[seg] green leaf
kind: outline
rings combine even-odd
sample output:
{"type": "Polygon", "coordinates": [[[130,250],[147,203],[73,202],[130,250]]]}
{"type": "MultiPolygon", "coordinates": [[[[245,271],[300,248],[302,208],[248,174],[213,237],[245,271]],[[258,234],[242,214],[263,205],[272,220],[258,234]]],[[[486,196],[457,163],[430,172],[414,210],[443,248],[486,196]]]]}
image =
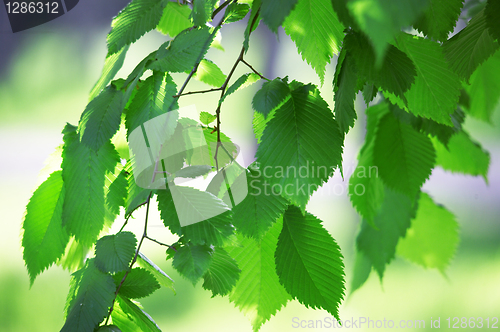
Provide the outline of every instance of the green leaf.
{"type": "Polygon", "coordinates": [[[213,170],[212,166],[206,165],[195,165],[193,166],[188,166],[178,171],[173,174],[175,177],[190,178],[197,178],[197,177],[206,175],[208,173],[213,170]]]}
{"type": "Polygon", "coordinates": [[[358,158],[359,162],[349,181],[349,196],[353,206],[358,212],[371,226],[375,227],[373,220],[384,200],[384,186],[382,181],[379,176],[377,167],[373,163],[373,147],[380,120],[385,115],[389,112],[388,103],[380,103],[366,109],[367,120],[365,142],[359,153],[358,158]]]}
{"type": "Polygon", "coordinates": [[[414,65],[405,53],[400,51],[396,47],[389,45],[381,66],[378,70],[375,64],[375,55],[368,41],[364,36],[355,33],[351,33],[346,35],[344,42],[345,47],[354,58],[358,75],[369,83],[371,83],[380,88],[395,94],[405,101],[404,94],[414,82],[417,73],[414,65]]]}
{"type": "Polygon", "coordinates": [[[112,28],[107,38],[108,50],[109,55],[117,52],[123,47],[136,41],[147,32],[155,28],[158,24],[162,16],[163,10],[167,3],[165,0],[133,0],[112,20],[112,28]]]}
{"type": "Polygon", "coordinates": [[[351,294],[358,289],[365,283],[368,278],[370,274],[372,269],[372,265],[369,258],[361,251],[357,251],[355,261],[351,286],[350,294],[351,294]]]}
{"type": "Polygon", "coordinates": [[[243,19],[248,13],[250,10],[250,8],[248,4],[244,4],[238,3],[233,2],[227,7],[225,17],[225,23],[229,23],[236,22],[243,19]]]}
{"type": "Polygon", "coordinates": [[[233,289],[240,276],[240,270],[236,261],[222,248],[216,247],[213,252],[209,267],[203,277],[204,279],[203,288],[212,292],[212,297],[218,295],[225,296],[233,289]]]}
{"type": "Polygon", "coordinates": [[[500,51],[498,51],[481,65],[477,69],[472,75],[470,79],[470,85],[466,86],[466,90],[470,96],[470,107],[466,108],[469,114],[476,118],[492,124],[492,115],[494,111],[498,109],[500,102],[500,82],[498,78],[500,74],[500,51]]]}
{"type": "MultiPolygon", "coordinates": [[[[134,268],[128,273],[119,290],[119,294],[123,297],[136,299],[146,297],[148,296],[161,287],[160,285],[152,273],[145,269],[141,268],[134,268]]],[[[123,271],[118,273],[113,276],[115,283],[118,287],[122,281],[127,271],[123,271]]]]}
{"type": "Polygon", "coordinates": [[[53,264],[57,260],[61,258],[65,251],[65,248],[69,240],[69,236],[66,230],[62,226],[62,211],[65,192],[61,171],[56,171],[35,190],[26,208],[26,214],[23,223],[23,228],[24,232],[22,241],[23,251],[23,256],[30,278],[30,284],[32,285],[37,275],[53,264]]]}
{"type": "Polygon", "coordinates": [[[382,64],[385,54],[389,47],[388,43],[393,41],[395,36],[400,32],[401,28],[412,25],[428,6],[428,0],[400,0],[396,1],[378,0],[350,0],[347,4],[349,10],[363,32],[368,36],[375,51],[377,67],[382,64]]]}
{"type": "Polygon", "coordinates": [[[358,251],[362,252],[369,260],[379,275],[380,279],[382,279],[386,266],[394,257],[396,246],[400,238],[405,236],[406,230],[410,227],[411,221],[415,214],[416,205],[413,200],[404,195],[386,188],[384,201],[379,212],[374,219],[374,223],[377,229],[371,226],[363,219],[361,229],[356,241],[358,251]]]}
{"type": "Polygon", "coordinates": [[[264,236],[260,243],[252,239],[241,236],[239,238],[241,245],[229,248],[228,252],[238,263],[241,270],[240,278],[229,297],[232,302],[243,312],[248,316],[252,323],[255,332],[290,300],[290,296],[279,282],[275,267],[274,256],[278,240],[278,236],[282,228],[282,219],[279,219],[268,231],[264,236]]]}
{"type": "Polygon", "coordinates": [[[257,161],[261,163],[263,169],[267,169],[271,175],[269,179],[270,189],[282,195],[303,209],[312,193],[329,178],[333,170],[341,161],[343,139],[332,113],[313,85],[305,85],[301,85],[291,92],[291,98],[278,109],[272,119],[268,122],[263,134],[262,140],[256,152],[257,161]]]}
{"type": "Polygon", "coordinates": [[[487,28],[486,18],[483,10],[472,18],[466,27],[443,44],[443,50],[451,69],[457,73],[461,79],[469,80],[469,78],[479,65],[491,56],[500,46],[493,38],[490,34],[487,28]]]}
{"type": "Polygon", "coordinates": [[[194,76],[198,80],[205,83],[215,87],[219,87],[223,85],[226,79],[226,75],[222,71],[216,64],[209,60],[203,59],[200,63],[194,76]]]}
{"type": "Polygon", "coordinates": [[[128,183],[126,200],[125,205],[125,216],[127,217],[136,209],[140,206],[144,205],[146,203],[152,192],[151,190],[142,188],[137,185],[132,171],[132,166],[129,161],[125,167],[125,171],[128,173],[127,178],[127,183],[128,183]]]}
{"type": "Polygon", "coordinates": [[[483,149],[479,144],[475,142],[463,131],[462,131],[450,137],[447,147],[434,138],[432,141],[437,154],[436,163],[444,169],[456,173],[468,174],[476,176],[481,175],[487,183],[488,170],[490,161],[490,156],[488,152],[483,149]]]}
{"type": "Polygon", "coordinates": [[[414,28],[421,32],[425,35],[435,40],[446,41],[450,32],[452,32],[456,24],[463,6],[463,0],[448,0],[444,1],[440,0],[428,0],[428,6],[418,20],[413,24],[414,28]]]}
{"type": "Polygon", "coordinates": [[[141,267],[150,272],[156,279],[160,285],[171,289],[175,294],[175,290],[173,286],[174,281],[162,270],[155,264],[150,260],[143,254],[139,252],[137,260],[137,264],[141,267]]]}
{"type": "Polygon", "coordinates": [[[278,30],[278,27],[282,25],[283,21],[288,17],[296,5],[299,0],[264,0],[261,5],[260,14],[265,24],[276,34],[278,30]]]}
{"type": "Polygon", "coordinates": [[[193,20],[195,26],[204,26],[207,21],[211,21],[211,16],[215,5],[218,0],[193,0],[193,10],[192,14],[193,20]]]}
{"type": "Polygon", "coordinates": [[[408,102],[408,108],[413,114],[428,118],[440,123],[452,126],[453,124],[450,116],[456,109],[460,93],[461,84],[457,75],[449,69],[439,44],[430,40],[407,34],[401,34],[397,39],[397,44],[400,50],[404,51],[414,64],[417,72],[414,83],[405,95],[408,102]]]}
{"type": "Polygon", "coordinates": [[[459,242],[458,225],[453,214],[444,207],[433,202],[432,198],[425,193],[422,193],[419,200],[417,213],[415,218],[411,223],[411,227],[408,229],[404,238],[400,240],[397,246],[397,254],[409,260],[410,261],[428,268],[436,268],[444,274],[446,268],[449,264],[455,253],[459,242]]]}
{"type": "Polygon", "coordinates": [[[111,317],[114,324],[118,325],[122,332],[161,332],[161,330],[151,317],[136,304],[131,300],[122,297],[118,294],[111,317]]]}
{"type": "Polygon", "coordinates": [[[160,46],[156,54],[156,60],[150,63],[148,67],[149,69],[156,70],[163,72],[181,72],[190,71],[199,60],[203,58],[209,47],[214,37],[215,32],[211,34],[208,27],[189,30],[185,30],[177,35],[173,41],[167,42],[160,46]]]}
{"type": "Polygon", "coordinates": [[[105,198],[106,206],[109,211],[113,216],[117,216],[120,212],[120,207],[125,207],[125,205],[127,194],[127,188],[128,184],[127,177],[125,170],[123,169],[120,170],[121,164],[120,165],[119,172],[117,176],[114,174],[107,177],[110,182],[105,198]]]}
{"type": "Polygon", "coordinates": [[[380,208],[384,199],[384,185],[378,174],[378,170],[376,166],[373,166],[373,142],[363,151],[361,151],[358,157],[359,162],[349,181],[349,196],[353,206],[357,211],[369,224],[373,226],[373,220],[380,208]]]}
{"type": "Polygon", "coordinates": [[[245,50],[245,54],[249,47],[249,43],[250,35],[258,26],[261,19],[260,12],[260,11],[262,0],[255,0],[252,2],[251,9],[251,13],[248,21],[247,26],[244,32],[244,39],[243,46],[245,50]]]}
{"type": "Polygon", "coordinates": [[[348,4],[349,0],[331,0],[332,5],[334,10],[338,17],[340,22],[346,27],[351,27],[357,30],[359,30],[359,29],[356,24],[354,19],[349,11],[347,7],[347,2],[348,4]]]}
{"type": "Polygon", "coordinates": [[[373,164],[378,167],[378,172],[383,181],[391,188],[412,197],[416,195],[422,185],[430,175],[436,159],[435,151],[429,138],[425,135],[413,129],[410,125],[400,122],[390,113],[383,117],[380,121],[374,143],[373,152],[373,164]]]}
{"type": "Polygon", "coordinates": [[[125,124],[127,129],[127,138],[137,128],[144,124],[148,121],[168,112],[178,108],[177,98],[172,97],[177,94],[177,87],[171,76],[167,73],[154,71],[152,75],[145,80],[140,86],[127,111],[125,124]]]}
{"type": "Polygon", "coordinates": [[[137,242],[135,235],[130,232],[122,232],[117,234],[104,236],[97,241],[95,252],[95,265],[104,273],[114,273],[123,271],[127,269],[134,255],[137,242]]]}
{"type": "Polygon", "coordinates": [[[191,11],[190,7],[187,5],[182,5],[179,3],[172,2],[168,2],[163,10],[162,16],[156,28],[161,32],[166,35],[168,34],[171,38],[175,37],[182,31],[192,26],[192,23],[190,19],[191,11]]]}
{"type": "Polygon", "coordinates": [[[118,130],[120,125],[121,116],[124,106],[123,101],[124,95],[121,90],[116,90],[111,84],[88,104],[84,112],[82,113],[78,128],[81,141],[95,151],[99,150],[103,145],[109,141],[118,130]]]}
{"type": "Polygon", "coordinates": [[[106,210],[105,205],[105,177],[108,172],[113,173],[119,161],[119,157],[111,142],[105,143],[97,152],[80,142],[74,126],[67,124],[63,131],[64,139],[62,174],[65,185],[66,194],[62,214],[64,226],[70,234],[75,236],[76,240],[86,246],[93,245],[104,226],[106,210]]]}
{"type": "Polygon", "coordinates": [[[486,22],[488,28],[491,36],[498,41],[500,41],[500,24],[499,26],[500,18],[500,2],[492,0],[488,0],[485,8],[486,22]]]}
{"type": "Polygon", "coordinates": [[[195,285],[199,280],[207,271],[210,265],[213,253],[213,249],[206,245],[199,245],[187,244],[177,249],[174,255],[172,265],[180,274],[195,285]]]}
{"type": "Polygon", "coordinates": [[[354,106],[354,102],[356,97],[356,93],[358,92],[357,85],[358,78],[356,74],[353,59],[343,50],[338,60],[335,72],[336,74],[333,82],[334,96],[334,104],[335,102],[334,111],[335,117],[339,125],[339,128],[342,134],[347,134],[350,128],[352,128],[357,117],[354,106]]]}
{"type": "Polygon", "coordinates": [[[101,326],[97,329],[94,331],[99,332],[122,332],[117,326],[113,325],[108,325],[104,326],[101,326]]]}
{"type": "Polygon", "coordinates": [[[249,166],[247,174],[248,195],[240,203],[233,208],[233,223],[239,233],[260,242],[267,231],[273,224],[284,212],[289,203],[282,196],[269,190],[268,181],[265,175],[257,166],[249,166]]]}
{"type": "Polygon", "coordinates": [[[216,115],[213,115],[207,112],[203,111],[202,111],[199,118],[200,122],[205,125],[208,125],[217,119],[216,115]]]}
{"type": "Polygon", "coordinates": [[[233,228],[231,224],[231,212],[224,202],[210,193],[187,187],[178,186],[165,190],[158,190],[158,205],[164,225],[169,228],[171,232],[183,237],[195,244],[203,244],[220,246],[224,244],[228,237],[233,234],[233,228]],[[200,220],[191,224],[181,224],[178,215],[181,214],[187,221],[200,220]],[[172,198],[173,194],[177,197],[172,198]]]}
{"type": "Polygon", "coordinates": [[[222,104],[225,99],[230,95],[235,92],[244,88],[260,80],[260,76],[254,73],[248,73],[239,77],[226,91],[223,97],[219,100],[219,104],[222,104]]]}
{"type": "Polygon", "coordinates": [[[275,109],[281,105],[290,94],[290,90],[287,84],[277,77],[275,80],[269,81],[264,82],[260,90],[256,92],[252,100],[252,106],[255,111],[260,113],[266,117],[275,109]]]}
{"type": "Polygon", "coordinates": [[[94,263],[94,259],[89,259],[82,273],[76,289],[76,297],[71,301],[71,305],[64,325],[60,332],[93,332],[98,325],[106,316],[115,296],[115,285],[111,276],[98,270],[94,263]]]}
{"type": "Polygon", "coordinates": [[[329,0],[299,0],[295,8],[286,19],[283,25],[285,31],[295,43],[299,52],[304,60],[306,60],[316,72],[320,78],[322,85],[324,81],[325,67],[330,61],[334,54],[338,54],[340,50],[341,42],[344,36],[344,27],[338,20],[336,15],[329,0]]]}
{"type": "Polygon", "coordinates": [[[129,48],[128,44],[116,53],[107,56],[105,61],[101,75],[99,79],[94,86],[90,92],[89,101],[95,98],[111,81],[115,76],[122,66],[127,52],[129,48]]]}
{"type": "Polygon", "coordinates": [[[304,216],[299,208],[291,205],[284,214],[283,221],[283,228],[280,234],[275,255],[276,269],[280,282],[292,297],[308,307],[325,309],[338,320],[340,319],[338,312],[339,306],[344,296],[345,285],[344,276],[344,266],[339,246],[322,225],[320,220],[308,213],[304,216]]]}

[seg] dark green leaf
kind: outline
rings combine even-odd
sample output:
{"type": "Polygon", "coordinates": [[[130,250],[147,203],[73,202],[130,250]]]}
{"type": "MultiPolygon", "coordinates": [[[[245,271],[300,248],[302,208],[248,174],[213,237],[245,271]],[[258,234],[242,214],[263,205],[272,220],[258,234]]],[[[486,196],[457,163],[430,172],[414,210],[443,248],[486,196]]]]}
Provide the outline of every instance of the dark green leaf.
{"type": "Polygon", "coordinates": [[[164,190],[159,190],[157,194],[158,205],[164,225],[169,228],[171,232],[183,237],[195,244],[202,244],[222,246],[228,238],[233,234],[233,228],[231,224],[231,212],[224,202],[210,193],[200,191],[196,189],[188,187],[177,186],[164,190]],[[179,217],[179,213],[183,219],[182,225],[179,217]]]}
{"type": "Polygon", "coordinates": [[[249,41],[250,35],[257,27],[258,26],[261,19],[260,12],[261,4],[262,0],[253,0],[251,7],[251,13],[244,34],[245,39],[244,40],[243,45],[246,53],[247,49],[248,51],[249,45],[249,41]]]}
{"type": "Polygon", "coordinates": [[[195,285],[199,280],[207,271],[210,265],[213,253],[213,249],[206,245],[198,245],[186,244],[176,250],[172,264],[175,269],[184,277],[195,285]]]}
{"type": "Polygon", "coordinates": [[[107,325],[105,326],[101,326],[95,331],[98,332],[123,332],[117,326],[113,325],[107,325]]]}
{"type": "Polygon", "coordinates": [[[413,24],[414,28],[420,31],[425,35],[435,40],[446,41],[450,32],[452,32],[457,22],[463,5],[464,0],[448,0],[444,1],[440,0],[428,0],[428,6],[421,17],[413,24]]]}
{"type": "Polygon", "coordinates": [[[414,65],[407,55],[391,45],[389,45],[381,66],[378,70],[375,64],[375,55],[367,39],[363,35],[352,33],[345,36],[344,44],[350,55],[352,55],[355,61],[356,72],[365,80],[381,88],[395,94],[405,100],[404,94],[414,82],[417,73],[414,65]]]}
{"type": "MultiPolygon", "coordinates": [[[[160,285],[152,273],[145,269],[141,268],[134,268],[128,273],[119,290],[119,294],[123,297],[136,299],[146,297],[153,293],[155,291],[160,288],[160,285]]],[[[126,271],[115,274],[113,277],[116,285],[119,286],[122,281],[126,271]]]]}
{"type": "Polygon", "coordinates": [[[203,277],[204,279],[203,288],[212,292],[213,297],[217,295],[225,296],[232,290],[239,278],[241,272],[235,260],[222,248],[216,247],[213,252],[209,267],[203,277]]]}
{"type": "Polygon", "coordinates": [[[340,133],[345,134],[352,128],[357,117],[354,106],[355,97],[358,90],[357,85],[358,78],[355,71],[353,60],[348,54],[346,55],[344,50],[342,50],[343,55],[341,54],[337,63],[335,79],[333,83],[334,95],[334,100],[335,104],[334,109],[335,118],[339,125],[340,133]]]}
{"type": "Polygon", "coordinates": [[[123,271],[127,269],[134,255],[137,242],[134,234],[130,232],[122,232],[117,234],[104,236],[97,241],[95,252],[95,265],[104,273],[114,273],[123,271]]]}
{"type": "Polygon", "coordinates": [[[257,91],[252,100],[252,106],[255,111],[260,113],[266,117],[275,109],[281,105],[290,94],[290,90],[287,85],[281,79],[277,78],[275,80],[269,81],[264,82],[264,83],[259,91],[257,91]]]}
{"type": "Polygon", "coordinates": [[[195,26],[204,26],[207,21],[211,21],[211,17],[213,9],[218,0],[193,0],[193,10],[192,14],[193,20],[195,26]]]}
{"type": "Polygon", "coordinates": [[[457,75],[449,69],[439,44],[430,40],[407,34],[401,34],[397,39],[398,47],[407,54],[414,64],[417,72],[415,82],[405,94],[408,102],[408,108],[413,114],[428,118],[440,123],[452,126],[453,124],[450,116],[456,109],[460,93],[461,84],[457,75]]]}
{"type": "Polygon", "coordinates": [[[82,142],[93,149],[94,151],[98,151],[102,146],[108,142],[118,130],[120,125],[121,116],[124,106],[123,101],[124,95],[121,90],[117,90],[111,85],[100,92],[97,97],[90,101],[82,115],[79,123],[78,130],[82,142]]]}
{"type": "Polygon", "coordinates": [[[92,89],[90,93],[89,100],[90,101],[96,97],[111,81],[115,76],[122,66],[129,46],[127,45],[114,54],[107,56],[102,71],[101,76],[92,89]]]}
{"type": "Polygon", "coordinates": [[[356,242],[358,251],[362,252],[369,260],[382,279],[386,266],[394,257],[396,246],[400,238],[405,236],[406,230],[410,227],[411,221],[415,214],[416,205],[413,200],[404,195],[386,188],[384,201],[379,212],[374,219],[374,223],[377,228],[370,226],[364,219],[356,242]]]}
{"type": "Polygon", "coordinates": [[[185,30],[176,36],[174,40],[164,43],[159,49],[156,54],[156,60],[149,64],[148,69],[157,70],[163,72],[181,72],[190,71],[198,61],[202,59],[207,51],[213,39],[215,32],[211,34],[208,27],[204,27],[196,29],[185,30]]]}
{"type": "Polygon", "coordinates": [[[283,197],[269,190],[268,181],[266,177],[257,166],[250,166],[247,175],[248,193],[244,200],[233,208],[233,223],[238,232],[259,242],[263,237],[279,216],[281,216],[289,203],[283,197]]]}
{"type": "MultiPolygon", "coordinates": [[[[126,118],[127,137],[130,137],[131,133],[137,128],[142,126],[148,121],[168,112],[178,108],[177,98],[172,97],[177,94],[177,88],[175,83],[169,74],[155,71],[151,76],[147,78],[139,88],[127,111],[126,118]]],[[[177,123],[174,120],[170,121],[170,117],[174,116],[172,113],[169,117],[169,126],[173,126],[177,123]]],[[[148,125],[147,129],[152,129],[148,125]]],[[[151,134],[149,131],[147,134],[151,134]]]]}
{"type": "Polygon", "coordinates": [[[466,27],[450,39],[443,44],[443,50],[451,69],[457,73],[461,79],[469,80],[469,78],[479,65],[491,56],[499,47],[498,42],[494,41],[487,28],[486,18],[483,10],[472,18],[466,27]]]}
{"type": "Polygon", "coordinates": [[[35,190],[26,208],[26,213],[23,224],[23,228],[24,232],[22,241],[23,251],[23,256],[30,278],[30,284],[32,285],[37,275],[44,271],[64,254],[66,246],[69,240],[69,236],[66,230],[62,226],[62,213],[65,191],[61,171],[56,171],[35,190]]]}
{"type": "Polygon", "coordinates": [[[378,173],[384,182],[391,188],[412,197],[416,195],[422,185],[430,175],[436,159],[435,151],[429,138],[425,135],[417,131],[407,124],[400,122],[390,113],[383,117],[380,121],[374,143],[373,152],[373,164],[378,167],[378,173]]]}
{"type": "Polygon", "coordinates": [[[263,0],[262,3],[260,13],[262,19],[270,29],[273,32],[277,33],[279,27],[297,4],[298,0],[263,0]]]}
{"type": "Polygon", "coordinates": [[[76,295],[71,304],[65,323],[60,332],[93,332],[98,325],[106,316],[115,296],[115,285],[111,276],[98,270],[94,263],[94,259],[89,259],[83,271],[80,279],[76,288],[76,295]]]}
{"type": "Polygon", "coordinates": [[[108,48],[108,54],[112,54],[117,52],[123,47],[136,41],[147,32],[155,28],[158,24],[162,16],[163,10],[167,3],[165,0],[133,0],[113,19],[112,28],[107,38],[108,48]]]}
{"type": "Polygon", "coordinates": [[[278,109],[272,119],[267,123],[261,143],[258,148],[256,154],[257,161],[261,163],[262,169],[266,169],[270,175],[268,189],[289,199],[304,210],[309,198],[331,175],[334,168],[340,164],[343,139],[333,115],[315,87],[311,85],[301,85],[291,92],[291,98],[278,109]]]}
{"type": "Polygon", "coordinates": [[[322,225],[320,220],[307,212],[304,216],[299,208],[291,205],[284,214],[283,221],[283,228],[280,234],[275,254],[276,269],[280,282],[285,288],[289,294],[307,307],[325,309],[339,321],[338,308],[344,296],[345,287],[344,274],[344,266],[339,246],[322,225]]]}
{"type": "Polygon", "coordinates": [[[500,2],[496,0],[488,0],[485,8],[486,22],[489,32],[492,37],[498,41],[500,41],[500,2]]]}
{"type": "Polygon", "coordinates": [[[233,2],[228,6],[226,10],[225,23],[230,23],[238,21],[244,18],[248,13],[250,9],[250,7],[246,4],[242,4],[233,2]]]}

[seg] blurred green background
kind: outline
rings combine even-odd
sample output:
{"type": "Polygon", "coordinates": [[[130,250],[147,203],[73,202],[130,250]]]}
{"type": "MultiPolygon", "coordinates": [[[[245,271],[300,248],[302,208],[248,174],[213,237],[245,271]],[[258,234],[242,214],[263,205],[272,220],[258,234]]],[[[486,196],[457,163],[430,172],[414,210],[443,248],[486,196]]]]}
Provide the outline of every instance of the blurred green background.
{"type": "MultiPolygon", "coordinates": [[[[25,207],[33,191],[39,183],[38,174],[44,165],[44,161],[62,141],[61,131],[66,121],[76,125],[86,105],[89,91],[99,76],[106,53],[105,39],[110,25],[95,24],[86,29],[71,26],[71,15],[78,15],[77,7],[66,16],[67,26],[52,22],[40,27],[13,35],[5,27],[5,20],[0,27],[0,48],[6,40],[17,39],[0,71],[0,204],[2,226],[0,233],[0,332],[34,331],[57,331],[63,326],[63,311],[69,284],[69,272],[54,266],[38,277],[31,289],[22,258],[21,227],[25,207]]],[[[461,229],[461,241],[455,258],[444,276],[433,270],[426,270],[400,259],[391,262],[382,284],[374,273],[360,290],[348,296],[340,308],[341,319],[365,317],[374,320],[424,320],[426,328],[421,330],[430,330],[430,319],[441,317],[442,329],[448,317],[500,317],[500,110],[496,109],[494,126],[468,118],[465,127],[491,154],[489,185],[481,178],[455,175],[436,169],[424,187],[425,191],[455,214],[461,229]]],[[[165,260],[165,250],[147,243],[143,251],[175,280],[177,295],[163,288],[141,303],[164,331],[251,331],[250,321],[226,298],[210,298],[210,293],[201,289],[201,282],[195,287],[178,275],[165,260]]],[[[251,48],[246,58],[256,68],[271,78],[289,75],[290,79],[320,84],[318,77],[297,53],[294,43],[281,31],[278,45],[274,36],[262,25],[252,38],[251,48]]],[[[318,216],[340,245],[345,259],[347,279],[349,286],[354,259],[354,243],[360,221],[344,191],[341,195],[320,191],[309,202],[308,211],[318,216]]],[[[240,146],[247,163],[251,162],[256,146],[252,131],[250,100],[260,84],[258,83],[229,97],[222,110],[222,130],[240,146]]],[[[330,316],[326,311],[307,309],[294,300],[262,327],[261,331],[295,331],[291,319],[320,320],[330,316]]],[[[245,26],[233,24],[222,29],[222,44],[227,51],[211,50],[207,57],[216,62],[226,74],[238,55],[245,26]]],[[[131,47],[119,77],[125,77],[140,60],[166,39],[154,30],[131,47]]],[[[364,104],[357,99],[358,119],[355,127],[347,136],[344,158],[344,169],[355,168],[357,153],[364,137],[364,104]]],[[[215,111],[218,95],[205,95],[180,98],[181,106],[196,105],[197,111],[215,111]]],[[[151,213],[151,235],[168,243],[173,239],[162,227],[157,210],[151,213]]],[[[325,84],[320,88],[324,99],[332,106],[332,79],[335,66],[334,60],[327,68],[325,84]]],[[[348,186],[337,173],[326,186],[348,186]]],[[[137,223],[131,223],[130,230],[140,230],[144,209],[136,214],[137,223]]],[[[193,80],[186,91],[207,88],[193,80]]],[[[184,75],[175,75],[177,83],[182,84],[184,75]]],[[[234,77],[244,73],[245,68],[239,68],[234,77]]],[[[120,216],[115,225],[119,227],[124,219],[120,216]]]]}

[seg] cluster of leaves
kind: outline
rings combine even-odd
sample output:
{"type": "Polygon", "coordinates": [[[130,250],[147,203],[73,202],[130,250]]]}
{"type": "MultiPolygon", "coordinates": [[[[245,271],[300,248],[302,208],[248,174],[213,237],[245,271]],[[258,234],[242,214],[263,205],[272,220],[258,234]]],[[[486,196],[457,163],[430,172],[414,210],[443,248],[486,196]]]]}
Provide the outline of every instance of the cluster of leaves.
{"type": "Polygon", "coordinates": [[[344,139],[357,117],[353,102],[360,91],[367,105],[367,133],[356,170],[350,179],[350,199],[363,220],[357,240],[357,255],[352,288],[361,287],[373,268],[381,278],[396,253],[415,263],[444,272],[455,251],[458,240],[458,226],[453,215],[420,189],[436,166],[464,174],[487,176],[490,155],[461,128],[466,115],[489,121],[500,97],[499,1],[479,2],[467,27],[448,40],[462,10],[462,0],[253,0],[237,1],[197,0],[176,2],[165,0],[133,0],[114,19],[107,39],[108,51],[102,75],[92,90],[78,126],[67,124],[63,131],[62,163],[36,190],[27,206],[22,244],[30,280],[55,263],[74,271],[66,306],[66,322],[61,331],[160,331],[151,317],[144,312],[136,300],[147,296],[162,286],[173,289],[173,281],[140,251],[143,241],[150,240],[167,247],[166,257],[182,276],[217,295],[225,296],[249,316],[255,331],[293,298],[308,307],[325,309],[339,320],[339,307],[345,293],[344,268],[340,249],[320,220],[305,210],[310,196],[332,176],[334,168],[341,168],[344,139]],[[141,187],[132,170],[135,162],[126,145],[134,131],[151,120],[166,114],[175,121],[158,134],[166,141],[180,129],[199,126],[206,143],[215,143],[202,158],[191,150],[185,136],[179,153],[161,162],[163,184],[179,177],[190,178],[217,172],[206,191],[178,186],[174,194],[196,198],[197,206],[177,205],[171,188],[141,187]],[[267,79],[243,59],[250,45],[250,35],[262,21],[273,33],[282,27],[294,42],[303,59],[316,71],[323,85],[326,65],[338,54],[336,70],[333,79],[334,103],[333,112],[316,86],[282,78],[267,79]],[[231,140],[221,132],[220,114],[226,97],[259,80],[265,81],[252,100],[255,136],[259,143],[253,164],[234,173],[229,166],[235,164],[231,140]],[[247,18],[241,52],[228,75],[205,56],[209,48],[223,49],[218,41],[221,27],[247,18]],[[142,60],[127,78],[112,81],[122,65],[129,46],[153,28],[172,38],[142,60]],[[178,116],[178,98],[194,93],[220,92],[214,114],[202,111],[199,122],[178,116]],[[170,246],[148,236],[148,211],[155,196],[164,225],[179,239],[170,246]],[[131,214],[143,205],[147,208],[143,234],[138,241],[135,234],[123,230],[131,214]],[[242,173],[248,177],[246,197],[234,198],[230,189],[242,173]],[[182,210],[202,216],[209,210],[211,217],[188,226],[180,223],[182,210]],[[207,90],[184,92],[192,77],[213,87],[207,90]],[[122,209],[127,220],[118,233],[106,235],[122,209]],[[306,178],[289,171],[312,167],[321,170],[306,178]],[[249,72],[230,83],[237,65],[245,65],[249,72]],[[179,88],[170,73],[184,73],[188,76],[179,88]],[[268,177],[263,170],[273,170],[268,177]]]}

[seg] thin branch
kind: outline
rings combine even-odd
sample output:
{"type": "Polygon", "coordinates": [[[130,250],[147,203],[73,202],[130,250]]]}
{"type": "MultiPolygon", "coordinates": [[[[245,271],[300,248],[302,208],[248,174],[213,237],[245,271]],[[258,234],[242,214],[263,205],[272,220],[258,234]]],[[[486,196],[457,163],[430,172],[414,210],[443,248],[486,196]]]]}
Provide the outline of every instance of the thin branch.
{"type": "Polygon", "coordinates": [[[221,90],[220,86],[219,88],[214,88],[206,90],[193,91],[181,94],[174,95],[173,98],[177,98],[183,96],[195,94],[200,94],[212,92],[216,91],[220,91],[221,90]]]}
{"type": "Polygon", "coordinates": [[[248,62],[243,59],[240,61],[242,62],[248,67],[256,74],[262,79],[269,81],[270,80],[265,77],[252,67],[252,65],[248,63],[248,62]]]}
{"type": "Polygon", "coordinates": [[[132,262],[131,262],[115,292],[115,296],[109,310],[105,323],[106,326],[108,322],[112,312],[119,292],[126,279],[138,257],[139,251],[144,240],[147,236],[148,217],[149,213],[150,202],[151,200],[152,193],[151,191],[146,202],[147,206],[147,207],[145,219],[144,228],[143,234],[140,241],[138,245],[134,256],[132,262]]]}
{"type": "Polygon", "coordinates": [[[228,5],[235,0],[228,0],[226,1],[215,10],[212,14],[211,19],[213,20],[218,13],[228,5]]]}
{"type": "Polygon", "coordinates": [[[145,236],[145,238],[160,245],[167,247],[174,250],[175,251],[177,251],[175,247],[171,245],[168,245],[159,241],[148,236],[145,236]]]}

